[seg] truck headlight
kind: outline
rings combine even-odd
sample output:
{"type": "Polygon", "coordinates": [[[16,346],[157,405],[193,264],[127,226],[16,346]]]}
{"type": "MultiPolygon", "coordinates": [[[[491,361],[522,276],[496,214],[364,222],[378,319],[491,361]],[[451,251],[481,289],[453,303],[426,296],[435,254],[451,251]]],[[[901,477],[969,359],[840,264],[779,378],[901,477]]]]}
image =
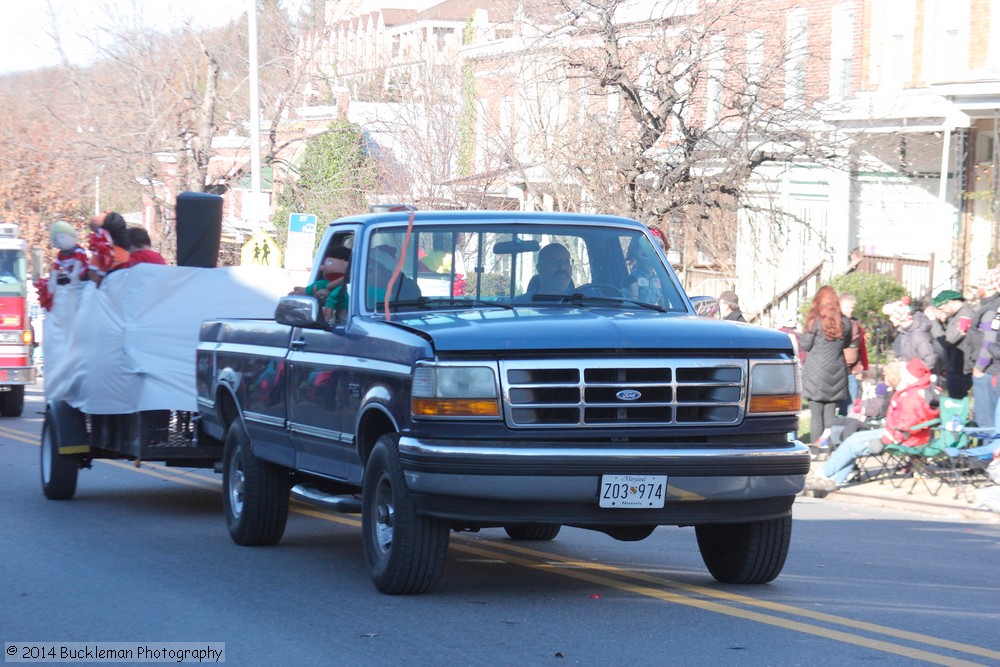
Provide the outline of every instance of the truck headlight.
{"type": "Polygon", "coordinates": [[[496,418],[500,415],[496,377],[493,368],[485,366],[420,365],[414,372],[411,396],[411,408],[413,415],[421,417],[465,417],[496,418]]]}
{"type": "Polygon", "coordinates": [[[748,414],[798,413],[801,409],[801,388],[798,365],[794,362],[752,362],[750,374],[749,403],[748,414]]]}

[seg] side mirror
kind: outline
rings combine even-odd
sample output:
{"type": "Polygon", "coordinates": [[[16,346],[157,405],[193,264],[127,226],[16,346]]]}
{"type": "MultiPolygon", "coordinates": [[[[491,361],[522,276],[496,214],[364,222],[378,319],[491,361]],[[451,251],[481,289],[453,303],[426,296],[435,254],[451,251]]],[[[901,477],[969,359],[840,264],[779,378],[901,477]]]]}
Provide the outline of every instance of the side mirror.
{"type": "Polygon", "coordinates": [[[278,323],[295,327],[315,329],[325,329],[328,325],[323,321],[319,303],[317,299],[310,296],[292,295],[281,297],[275,312],[275,319],[278,323]]]}

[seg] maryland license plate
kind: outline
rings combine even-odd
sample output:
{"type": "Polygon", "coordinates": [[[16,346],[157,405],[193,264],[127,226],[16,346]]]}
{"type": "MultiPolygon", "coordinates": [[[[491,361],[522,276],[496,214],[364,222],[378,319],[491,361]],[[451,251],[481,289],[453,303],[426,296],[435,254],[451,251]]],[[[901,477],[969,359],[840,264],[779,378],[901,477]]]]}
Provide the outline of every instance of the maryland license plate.
{"type": "Polygon", "coordinates": [[[603,508],[663,508],[668,476],[662,475],[603,475],[601,479],[601,487],[599,501],[599,506],[603,508]]]}

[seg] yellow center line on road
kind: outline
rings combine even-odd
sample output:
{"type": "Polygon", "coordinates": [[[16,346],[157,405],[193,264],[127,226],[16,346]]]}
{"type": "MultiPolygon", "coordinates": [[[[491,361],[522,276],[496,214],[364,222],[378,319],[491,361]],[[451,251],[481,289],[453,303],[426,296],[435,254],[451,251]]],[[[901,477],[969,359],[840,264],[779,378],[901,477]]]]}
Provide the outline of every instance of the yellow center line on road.
{"type": "MultiPolygon", "coordinates": [[[[578,564],[584,569],[569,569],[546,562],[540,562],[466,545],[455,546],[458,550],[492,559],[498,558],[503,561],[568,577],[642,596],[782,628],[858,646],[937,664],[957,667],[980,665],[974,662],[942,655],[889,642],[865,637],[753,611],[733,607],[717,602],[695,598],[650,587],[631,583],[592,572],[589,563],[578,564]]],[[[622,570],[623,577],[631,577],[631,573],[622,570]]]]}
{"type": "Polygon", "coordinates": [[[489,547],[505,550],[539,559],[545,559],[569,566],[594,570],[638,581],[749,606],[758,607],[785,614],[793,615],[870,632],[887,635],[899,639],[916,642],[993,659],[1000,660],[1000,651],[988,649],[898,629],[780,603],[667,579],[606,564],[579,561],[524,547],[519,545],[500,542],[491,542],[489,547]]]}
{"type": "Polygon", "coordinates": [[[95,459],[96,462],[115,467],[144,474],[156,478],[210,491],[221,492],[221,484],[206,478],[196,476],[167,467],[143,462],[138,467],[135,462],[107,459],[95,459]]]}
{"type": "MultiPolygon", "coordinates": [[[[936,664],[959,667],[980,664],[894,643],[729,605],[742,605],[812,620],[985,658],[1000,660],[1000,651],[993,650],[793,606],[667,579],[602,563],[585,562],[513,544],[498,542],[472,544],[472,538],[460,537],[451,541],[451,548],[462,553],[568,577],[633,594],[777,627],[936,664]]],[[[143,462],[139,468],[132,462],[107,459],[94,459],[101,463],[204,490],[220,493],[223,486],[210,479],[184,473],[178,474],[166,466],[143,462]]],[[[315,508],[294,500],[289,510],[297,514],[356,528],[362,527],[358,519],[315,508]]],[[[21,433],[0,426],[0,435],[38,446],[38,442],[21,433]]]]}
{"type": "Polygon", "coordinates": [[[40,435],[36,434],[31,434],[18,430],[7,427],[0,426],[0,436],[4,436],[14,440],[28,444],[40,445],[39,441],[40,435]]]}

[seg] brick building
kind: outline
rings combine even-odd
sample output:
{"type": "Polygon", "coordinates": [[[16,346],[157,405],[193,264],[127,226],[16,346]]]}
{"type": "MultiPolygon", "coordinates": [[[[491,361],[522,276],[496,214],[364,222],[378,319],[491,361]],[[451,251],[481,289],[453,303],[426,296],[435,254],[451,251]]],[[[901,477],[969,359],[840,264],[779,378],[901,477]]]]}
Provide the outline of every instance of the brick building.
{"type": "MultiPolygon", "coordinates": [[[[598,29],[547,33],[567,17],[545,12],[546,4],[461,0],[406,2],[327,3],[328,36],[304,43],[321,53],[322,77],[350,91],[355,118],[394,150],[412,173],[410,196],[428,206],[627,209],[601,191],[602,160],[627,153],[627,143],[646,129],[641,111],[663,101],[656,87],[664,80],[690,87],[670,100],[684,108],[666,118],[656,139],[638,157],[655,164],[626,185],[643,197],[642,180],[653,190],[676,173],[663,167],[696,136],[702,151],[674,192],[709,188],[741,163],[753,164],[753,177],[741,181],[744,206],[727,206],[722,194],[703,195],[714,207],[677,205],[651,223],[678,230],[699,228],[701,239],[683,238],[671,258],[685,272],[689,292],[712,294],[734,285],[750,314],[778,306],[796,307],[818,283],[846,270],[859,255],[903,257],[924,263],[926,269],[905,279],[915,296],[947,287],[963,288],[998,259],[998,152],[1000,148],[1000,0],[755,0],[632,0],[621,3],[608,22],[620,38],[620,70],[634,79],[634,90],[613,87],[614,73],[588,78],[603,51],[598,29]],[[680,61],[674,51],[683,47],[691,63],[688,79],[675,75],[680,61]],[[641,104],[630,107],[622,93],[634,92],[641,104]],[[726,160],[739,149],[747,153],[741,160],[726,160]],[[712,240],[732,233],[727,244],[712,240]]],[[[605,190],[629,190],[620,183],[606,183],[605,190]]]]}

